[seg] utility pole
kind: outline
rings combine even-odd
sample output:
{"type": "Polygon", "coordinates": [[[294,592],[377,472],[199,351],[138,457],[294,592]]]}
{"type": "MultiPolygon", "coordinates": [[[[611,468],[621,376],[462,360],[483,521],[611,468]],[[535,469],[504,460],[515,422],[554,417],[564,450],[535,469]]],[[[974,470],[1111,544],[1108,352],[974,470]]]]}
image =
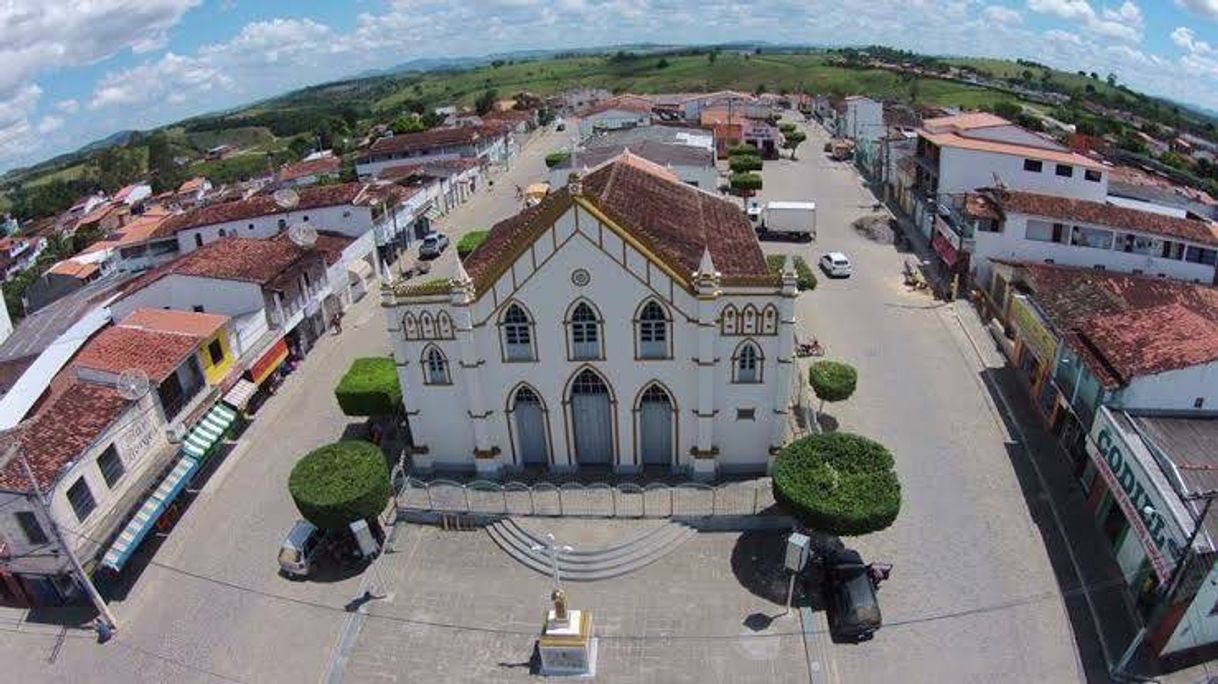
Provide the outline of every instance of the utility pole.
{"type": "Polygon", "coordinates": [[[52,516],[48,503],[40,488],[21,447],[17,445],[15,449],[35,494],[34,498],[48,523],[59,547],[63,550],[70,562],[78,581],[85,590],[109,630],[117,632],[118,626],[117,620],[85,571],[74,550],[66,541],[57,523],[52,516]]]}

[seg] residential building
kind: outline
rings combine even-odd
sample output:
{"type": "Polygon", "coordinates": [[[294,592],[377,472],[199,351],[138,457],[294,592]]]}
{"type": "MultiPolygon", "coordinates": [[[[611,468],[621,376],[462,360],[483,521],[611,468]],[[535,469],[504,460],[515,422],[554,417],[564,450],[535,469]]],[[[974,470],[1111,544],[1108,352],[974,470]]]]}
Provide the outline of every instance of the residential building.
{"type": "Polygon", "coordinates": [[[562,94],[563,107],[568,113],[581,114],[607,100],[612,98],[613,94],[608,90],[601,88],[579,88],[566,91],[562,94]]]}
{"type": "Polygon", "coordinates": [[[712,152],[716,150],[713,129],[663,124],[657,124],[648,126],[600,131],[580,142],[580,147],[587,149],[606,147],[616,148],[627,147],[633,148],[644,143],[658,143],[668,145],[683,145],[712,152]]]}
{"type": "Polygon", "coordinates": [[[632,95],[622,95],[601,102],[585,111],[579,119],[579,130],[581,138],[586,138],[598,131],[615,130],[649,125],[652,121],[652,101],[646,98],[632,95]]]}
{"type": "Polygon", "coordinates": [[[691,95],[681,100],[678,106],[680,113],[686,121],[697,122],[702,121],[705,110],[723,110],[748,119],[769,120],[776,117],[772,106],[750,94],[733,91],[717,91],[710,93],[703,93],[691,95]]]}
{"type": "Polygon", "coordinates": [[[537,110],[529,109],[510,109],[508,110],[495,110],[482,117],[482,123],[506,125],[514,134],[527,134],[538,126],[538,115],[537,110]]]}
{"type": "Polygon", "coordinates": [[[152,192],[152,187],[147,183],[139,182],[128,185],[117,191],[112,199],[117,202],[133,207],[139,205],[151,196],[152,192]]]}
{"type": "Polygon", "coordinates": [[[46,238],[38,236],[24,237],[5,236],[0,239],[0,273],[6,283],[21,272],[29,268],[34,264],[46,245],[46,238]]]}
{"type": "Polygon", "coordinates": [[[633,155],[626,155],[550,193],[540,204],[495,225],[484,243],[455,268],[452,279],[422,283],[401,282],[384,291],[383,302],[414,442],[412,457],[415,468],[462,468],[487,476],[524,467],[568,471],[602,467],[630,473],[648,467],[708,478],[719,472],[766,470],[776,450],[789,438],[797,378],[792,371],[795,275],[792,267],[776,275],[767,266],[755,234],[736,203],[683,183],[670,171],[633,155]],[[468,425],[454,430],[454,416],[468,416],[468,425]]]}
{"type": "Polygon", "coordinates": [[[854,140],[861,145],[871,145],[884,137],[886,130],[884,119],[884,108],[883,104],[868,97],[855,95],[846,97],[844,101],[844,115],[841,121],[836,135],[854,140]]]}
{"type": "Polygon", "coordinates": [[[337,180],[341,169],[341,160],[333,155],[310,158],[282,167],[277,174],[277,180],[280,185],[286,187],[302,187],[314,185],[323,179],[337,180]]]}
{"type": "MultiPolygon", "coordinates": [[[[420,238],[430,230],[430,222],[469,200],[484,182],[484,169],[475,159],[449,159],[399,166],[386,167],[379,172],[379,179],[396,183],[405,188],[408,193],[419,192],[419,208],[415,215],[419,216],[414,225],[415,237],[420,238]]],[[[410,199],[415,199],[414,195],[408,195],[410,199]]]]}
{"type": "Polygon", "coordinates": [[[717,156],[722,159],[728,157],[728,152],[732,147],[742,144],[750,144],[757,148],[764,159],[777,159],[781,140],[779,129],[767,120],[748,118],[739,113],[726,109],[704,109],[701,113],[701,124],[713,130],[717,156]]]}
{"type": "Polygon", "coordinates": [[[719,173],[715,163],[714,151],[687,145],[668,144],[644,140],[634,145],[600,146],[584,150],[577,150],[565,161],[550,168],[551,187],[564,186],[571,171],[580,171],[597,167],[624,154],[635,155],[670,170],[684,183],[713,191],[717,190],[719,183],[719,173]]]}
{"type": "Polygon", "coordinates": [[[375,177],[384,168],[435,160],[464,158],[477,160],[483,164],[498,163],[508,158],[509,136],[496,127],[484,126],[458,126],[447,128],[438,128],[427,131],[383,137],[373,142],[357,163],[357,173],[361,179],[375,177]]]}
{"type": "Polygon", "coordinates": [[[211,191],[213,187],[211,181],[204,177],[196,177],[183,182],[172,196],[171,201],[178,206],[184,208],[190,208],[201,204],[211,191]]]}

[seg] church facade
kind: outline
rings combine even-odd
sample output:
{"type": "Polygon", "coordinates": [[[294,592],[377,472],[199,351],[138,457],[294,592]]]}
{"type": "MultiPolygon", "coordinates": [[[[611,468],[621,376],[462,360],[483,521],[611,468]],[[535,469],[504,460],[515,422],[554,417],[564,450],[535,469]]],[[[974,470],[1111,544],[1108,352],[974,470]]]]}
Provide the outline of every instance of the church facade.
{"type": "Polygon", "coordinates": [[[381,296],[414,442],[411,455],[416,470],[470,468],[489,478],[524,468],[566,472],[603,466],[619,472],[672,471],[707,479],[721,472],[763,472],[769,467],[774,451],[788,440],[796,379],[793,374],[795,274],[789,263],[777,274],[769,270],[753,231],[737,204],[683,184],[668,170],[626,153],[547,197],[542,203],[496,225],[450,280],[389,284],[381,296]]]}

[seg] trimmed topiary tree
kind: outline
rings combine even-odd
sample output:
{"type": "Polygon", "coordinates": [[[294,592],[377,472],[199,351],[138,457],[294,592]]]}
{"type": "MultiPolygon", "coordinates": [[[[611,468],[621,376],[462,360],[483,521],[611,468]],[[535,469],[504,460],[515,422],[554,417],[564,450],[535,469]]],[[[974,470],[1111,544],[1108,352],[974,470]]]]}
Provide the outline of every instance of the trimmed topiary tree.
{"type": "Polygon", "coordinates": [[[759,156],[760,153],[757,147],[748,143],[743,143],[730,147],[728,150],[729,157],[744,156],[759,156]]]}
{"type": "Polygon", "coordinates": [[[368,441],[337,441],[306,454],[294,467],[289,478],[289,491],[301,515],[307,520],[322,529],[340,529],[357,520],[374,519],[383,511],[391,495],[390,473],[381,450],[368,441]]]}
{"type": "Polygon", "coordinates": [[[745,197],[749,197],[762,188],[762,178],[759,174],[753,173],[733,173],[730,177],[730,186],[733,192],[739,196],[745,197]]]}
{"type": "Polygon", "coordinates": [[[841,362],[826,360],[814,362],[809,369],[809,383],[816,395],[821,401],[821,409],[825,402],[837,402],[846,400],[854,393],[857,383],[857,371],[851,366],[841,362]]]}
{"type": "Polygon", "coordinates": [[[552,168],[569,160],[571,155],[570,150],[559,150],[547,154],[544,160],[547,168],[552,168]]]}
{"type": "Polygon", "coordinates": [[[402,395],[399,378],[393,359],[388,357],[356,358],[335,389],[335,397],[345,416],[360,417],[389,416],[400,412],[402,405],[402,395]]]}
{"type": "Polygon", "coordinates": [[[772,487],[775,500],[802,525],[812,530],[836,536],[856,536],[885,529],[895,521],[901,506],[901,487],[894,469],[894,458],[885,446],[856,434],[835,432],[812,435],[795,441],[783,448],[776,459],[772,473],[772,487]]]}
{"type": "Polygon", "coordinates": [[[759,170],[761,169],[763,164],[762,160],[759,156],[747,155],[739,155],[729,158],[729,167],[733,173],[742,173],[759,170]]]}

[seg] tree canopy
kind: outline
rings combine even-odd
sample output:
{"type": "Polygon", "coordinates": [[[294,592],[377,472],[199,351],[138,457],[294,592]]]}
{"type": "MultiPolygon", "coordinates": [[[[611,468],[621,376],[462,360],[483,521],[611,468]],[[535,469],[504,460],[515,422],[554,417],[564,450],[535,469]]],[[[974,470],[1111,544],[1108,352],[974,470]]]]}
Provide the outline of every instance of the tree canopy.
{"type": "Polygon", "coordinates": [[[762,178],[759,174],[751,173],[733,173],[730,178],[730,185],[731,189],[739,194],[749,195],[762,188],[762,178]]]}
{"type": "Polygon", "coordinates": [[[833,432],[812,435],[795,441],[783,448],[776,459],[772,474],[772,486],[775,499],[790,515],[809,529],[836,536],[856,536],[885,529],[895,521],[901,506],[901,490],[892,455],[883,445],[861,436],[849,433],[833,432]]]}
{"type": "Polygon", "coordinates": [[[730,157],[729,166],[733,173],[742,173],[760,170],[763,165],[762,159],[758,156],[750,155],[739,155],[730,157]]]}
{"type": "Polygon", "coordinates": [[[809,369],[809,383],[818,398],[823,402],[837,402],[846,400],[854,393],[857,383],[857,371],[850,365],[840,362],[828,360],[814,362],[809,369]]]}
{"type": "Polygon", "coordinates": [[[784,134],[783,148],[791,150],[791,159],[795,160],[795,152],[797,147],[806,140],[807,136],[804,132],[796,130],[792,130],[784,134]]]}
{"type": "Polygon", "coordinates": [[[305,455],[294,467],[289,478],[289,491],[301,514],[305,519],[322,529],[340,529],[355,521],[374,518],[384,509],[392,493],[389,472],[384,455],[378,447],[368,442],[352,440],[338,442],[321,447],[305,455]]]}
{"type": "Polygon", "coordinates": [[[399,378],[392,358],[386,357],[356,358],[335,389],[335,397],[344,415],[368,417],[375,416],[390,416],[398,413],[402,405],[402,395],[399,378]]]}

